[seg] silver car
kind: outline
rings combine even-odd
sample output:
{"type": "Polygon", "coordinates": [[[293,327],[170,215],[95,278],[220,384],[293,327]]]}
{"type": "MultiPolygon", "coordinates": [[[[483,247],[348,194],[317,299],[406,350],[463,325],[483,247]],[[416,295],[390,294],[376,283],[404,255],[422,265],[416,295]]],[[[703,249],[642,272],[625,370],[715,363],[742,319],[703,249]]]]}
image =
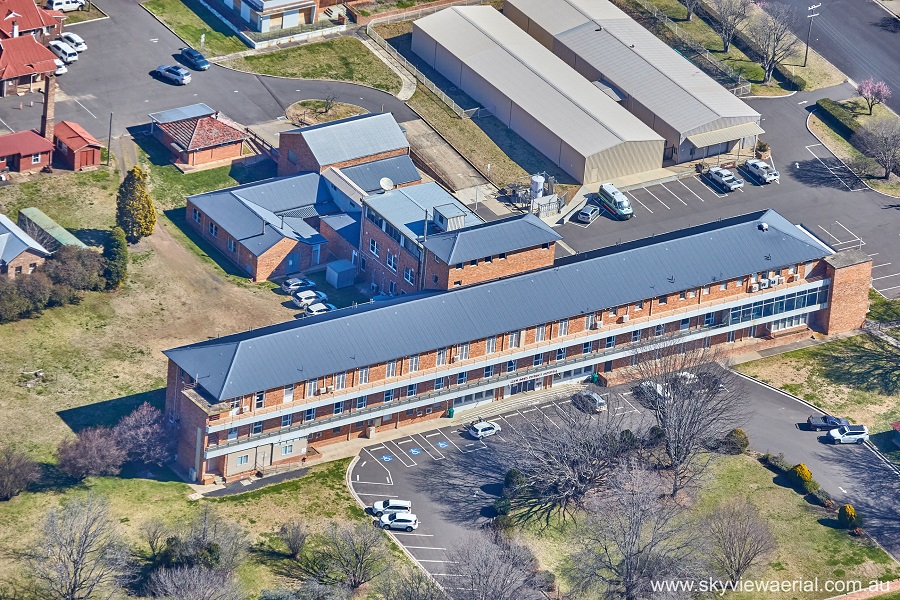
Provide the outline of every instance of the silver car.
{"type": "Polygon", "coordinates": [[[393,513],[385,514],[376,521],[380,527],[384,529],[395,529],[404,530],[410,532],[418,528],[419,524],[416,515],[408,512],[393,513]]]}
{"type": "Polygon", "coordinates": [[[306,290],[297,293],[293,295],[293,302],[298,308],[305,309],[312,304],[323,303],[328,300],[327,295],[320,291],[306,290]]]}
{"type": "Polygon", "coordinates": [[[180,85],[188,85],[191,81],[191,73],[186,69],[176,65],[161,65],[154,71],[155,75],[161,79],[180,85]]]}

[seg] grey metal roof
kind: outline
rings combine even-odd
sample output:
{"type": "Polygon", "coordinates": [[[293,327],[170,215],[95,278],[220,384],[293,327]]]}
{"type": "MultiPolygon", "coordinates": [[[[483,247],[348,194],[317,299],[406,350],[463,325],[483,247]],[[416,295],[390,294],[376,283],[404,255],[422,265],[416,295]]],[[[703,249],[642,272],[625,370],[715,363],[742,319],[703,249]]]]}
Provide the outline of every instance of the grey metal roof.
{"type": "MultiPolygon", "coordinates": [[[[28,207],[19,210],[19,215],[18,219],[20,223],[24,217],[29,220],[55,240],[60,245],[68,245],[86,249],[88,246],[36,207],[28,207]]],[[[45,243],[50,243],[46,238],[45,243]]]]}
{"type": "Polygon", "coordinates": [[[0,264],[8,264],[27,250],[30,249],[44,256],[49,256],[50,252],[26,233],[15,223],[5,215],[0,214],[0,264]]]}
{"type": "Polygon", "coordinates": [[[319,165],[328,165],[394,150],[408,148],[409,145],[403,132],[390,113],[377,113],[360,115],[340,120],[284,132],[280,133],[282,137],[288,135],[302,135],[319,165]]]}
{"type": "Polygon", "coordinates": [[[575,256],[552,268],[455,290],[392,302],[374,303],[168,350],[164,354],[198,380],[200,386],[219,401],[279,386],[498,334],[746,275],[750,273],[822,258],[833,253],[826,245],[770,209],[575,256]],[[760,223],[769,224],[765,232],[760,223]]]}
{"type": "Polygon", "coordinates": [[[400,231],[405,237],[416,240],[426,232],[424,228],[426,212],[430,221],[433,217],[434,208],[443,205],[451,205],[456,214],[464,215],[464,227],[480,224],[483,220],[434,182],[420,184],[397,189],[365,198],[364,202],[400,231]]]}
{"type": "Polygon", "coordinates": [[[421,176],[409,155],[405,154],[397,156],[339,169],[360,188],[369,193],[377,191],[382,189],[380,182],[382,178],[387,177],[397,186],[421,180],[421,176]]]}
{"type": "Polygon", "coordinates": [[[327,223],[333,229],[345,240],[349,242],[354,247],[358,247],[360,239],[361,217],[361,212],[349,214],[345,213],[323,216],[320,220],[327,223]]]}
{"type": "Polygon", "coordinates": [[[439,258],[449,265],[537,246],[563,238],[534,214],[526,214],[488,222],[483,224],[431,236],[422,244],[439,258]]]}
{"type": "Polygon", "coordinates": [[[204,103],[199,103],[191,105],[148,114],[152,121],[159,123],[168,123],[181,120],[207,116],[215,114],[217,112],[204,103]]]}
{"type": "Polygon", "coordinates": [[[526,16],[579,58],[599,71],[603,76],[682,134],[735,124],[734,119],[759,122],[760,114],[728,91],[608,0],[509,0],[509,5],[526,16]]]}

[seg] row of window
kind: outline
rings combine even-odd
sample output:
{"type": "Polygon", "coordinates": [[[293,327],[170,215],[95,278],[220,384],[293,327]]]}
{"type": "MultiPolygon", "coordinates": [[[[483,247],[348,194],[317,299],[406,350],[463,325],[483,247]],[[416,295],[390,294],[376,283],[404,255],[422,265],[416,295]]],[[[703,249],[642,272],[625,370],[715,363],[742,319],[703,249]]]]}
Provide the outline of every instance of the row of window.
{"type": "MultiPolygon", "coordinates": [[[[210,221],[208,225],[208,231],[211,236],[218,239],[219,230],[218,227],[214,222],[210,221]]],[[[237,252],[237,247],[236,242],[233,238],[229,237],[227,241],[227,246],[230,252],[237,252]]],[[[202,214],[198,209],[194,208],[192,210],[192,217],[195,222],[201,223],[202,219],[202,214]]]]}
{"type": "MultiPolygon", "coordinates": [[[[492,263],[495,257],[498,260],[505,260],[507,257],[507,253],[503,252],[495,256],[488,256],[481,259],[480,258],[480,262],[485,263],[492,263]]],[[[474,259],[469,262],[469,266],[477,266],[479,263],[479,259],[474,259]]],[[[456,264],[455,268],[458,270],[464,269],[465,263],[460,262],[456,264]]],[[[544,243],[543,247],[548,247],[548,245],[544,243]]],[[[435,256],[435,261],[438,261],[437,256],[435,256]]]]}

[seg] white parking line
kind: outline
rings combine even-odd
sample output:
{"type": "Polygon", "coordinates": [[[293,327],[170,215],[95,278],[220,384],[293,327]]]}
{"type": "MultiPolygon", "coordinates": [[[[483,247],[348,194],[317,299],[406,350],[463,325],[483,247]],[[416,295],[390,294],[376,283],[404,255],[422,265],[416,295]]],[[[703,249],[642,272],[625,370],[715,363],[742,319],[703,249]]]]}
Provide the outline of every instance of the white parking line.
{"type": "Polygon", "coordinates": [[[712,186],[708,184],[699,176],[695,176],[694,178],[699,181],[702,185],[711,191],[716,197],[721,198],[725,198],[726,196],[725,194],[721,194],[715,190],[712,186]]]}
{"type": "Polygon", "coordinates": [[[447,548],[436,547],[414,546],[406,545],[404,546],[408,549],[413,549],[432,550],[436,550],[445,551],[446,549],[447,548]]]}
{"type": "Polygon", "coordinates": [[[644,188],[644,190],[660,202],[666,209],[670,209],[671,208],[667,205],[658,197],[649,190],[649,188],[644,188]]]}
{"type": "Polygon", "coordinates": [[[827,234],[834,239],[836,243],[841,243],[840,239],[835,236],[830,232],[826,229],[820,225],[819,224],[820,229],[821,229],[827,234]]]}
{"type": "Polygon", "coordinates": [[[416,559],[418,562],[423,563],[442,563],[455,564],[456,562],[457,561],[439,560],[430,560],[416,559]]]}
{"type": "Polygon", "coordinates": [[[390,441],[386,443],[386,445],[392,443],[396,446],[397,450],[398,451],[394,453],[399,461],[407,468],[412,467],[417,465],[415,460],[405,455],[405,451],[394,441],[390,441]],[[406,464],[408,459],[412,464],[406,464]]]}
{"type": "MultiPolygon", "coordinates": [[[[386,468],[384,464],[380,461],[366,448],[362,449],[380,466],[384,469],[387,474],[386,481],[387,479],[387,483],[371,482],[357,482],[360,483],[366,483],[380,485],[393,485],[393,483],[390,471],[386,468]]],[[[376,448],[382,448],[385,446],[379,446],[376,448]]]]}
{"type": "MultiPolygon", "coordinates": [[[[397,498],[400,496],[386,494],[366,493],[356,492],[356,495],[361,496],[366,495],[371,496],[375,496],[383,498],[397,498]]],[[[366,483],[364,482],[359,482],[362,483],[366,483]]]]}
{"type": "Polygon", "coordinates": [[[419,537],[434,537],[434,534],[424,534],[420,533],[404,532],[392,531],[391,533],[394,535],[421,536],[419,537]]]}
{"type": "Polygon", "coordinates": [[[889,263],[886,263],[878,265],[875,265],[871,268],[873,269],[891,265],[893,263],[887,262],[889,263]]]}
{"type": "Polygon", "coordinates": [[[396,440],[394,443],[399,445],[400,444],[413,442],[412,438],[408,438],[404,439],[396,440]]]}
{"type": "Polygon", "coordinates": [[[630,192],[626,191],[626,193],[630,196],[642,206],[652,214],[653,214],[653,211],[642,202],[638,199],[632,194],[630,192]]]}
{"type": "Polygon", "coordinates": [[[427,454],[435,460],[441,460],[446,458],[432,443],[419,433],[419,435],[424,443],[422,444],[423,448],[427,454]],[[431,447],[438,456],[434,456],[425,446],[426,444],[431,447]]]}
{"type": "Polygon", "coordinates": [[[660,184],[660,186],[681,202],[687,207],[687,203],[663,184],[660,184]]]}
{"type": "Polygon", "coordinates": [[[874,277],[873,276],[872,281],[888,278],[893,277],[900,275],[900,273],[895,274],[890,275],[886,276],[874,277]]]}
{"type": "Polygon", "coordinates": [[[706,201],[696,193],[685,184],[682,181],[678,180],[678,184],[679,183],[702,202],[706,201]]]}
{"type": "Polygon", "coordinates": [[[892,287],[877,289],[875,290],[881,293],[891,290],[900,288],[900,286],[892,286],[892,287]]]}

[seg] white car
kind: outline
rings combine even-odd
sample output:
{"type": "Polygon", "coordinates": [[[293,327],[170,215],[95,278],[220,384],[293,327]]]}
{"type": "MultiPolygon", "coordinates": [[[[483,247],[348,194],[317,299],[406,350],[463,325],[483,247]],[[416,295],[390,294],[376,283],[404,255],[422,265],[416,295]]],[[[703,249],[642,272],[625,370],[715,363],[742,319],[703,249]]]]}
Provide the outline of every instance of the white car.
{"type": "Polygon", "coordinates": [[[64,42],[57,40],[52,40],[48,45],[49,49],[67,64],[70,64],[78,60],[78,54],[71,46],[64,42]]]}
{"type": "Polygon", "coordinates": [[[867,427],[862,425],[846,425],[829,431],[827,437],[830,442],[836,444],[844,444],[851,443],[862,444],[870,439],[867,427]]]}
{"type": "Polygon", "coordinates": [[[380,527],[384,529],[398,529],[410,532],[418,528],[419,524],[416,515],[408,512],[401,512],[385,514],[376,521],[380,527]]]}
{"type": "Polygon", "coordinates": [[[178,85],[186,85],[190,83],[192,79],[189,71],[181,66],[173,65],[161,65],[155,69],[154,73],[156,77],[178,85]]]}
{"type": "Polygon", "coordinates": [[[499,424],[495,422],[485,421],[477,421],[469,425],[469,432],[473,438],[480,440],[498,433],[501,432],[501,428],[499,424]]]}
{"type": "Polygon", "coordinates": [[[387,499],[385,500],[376,502],[372,505],[371,510],[376,517],[380,518],[386,514],[395,513],[411,513],[411,502],[406,500],[394,499],[387,499]]]}
{"type": "Polygon", "coordinates": [[[780,174],[770,165],[766,162],[758,159],[750,159],[746,161],[745,166],[750,173],[759,181],[763,183],[779,182],[780,178],[780,174]]]}
{"type": "Polygon", "coordinates": [[[289,278],[282,283],[281,286],[282,290],[287,293],[293,293],[315,289],[317,284],[308,278],[289,278]]]}
{"type": "Polygon", "coordinates": [[[336,307],[332,304],[318,302],[314,304],[308,305],[305,310],[305,314],[308,316],[312,316],[322,314],[336,310],[336,307]]]}
{"type": "Polygon", "coordinates": [[[61,59],[58,58],[53,60],[57,68],[54,74],[58,76],[67,73],[67,68],[65,64],[61,59]]]}
{"type": "Polygon", "coordinates": [[[296,306],[302,309],[304,309],[313,304],[326,302],[328,300],[327,295],[320,291],[306,290],[297,293],[293,295],[293,301],[296,306]]]}
{"type": "Polygon", "coordinates": [[[711,167],[708,171],[710,178],[724,189],[730,191],[744,187],[744,181],[738,178],[729,170],[718,167],[711,167]]]}
{"type": "Polygon", "coordinates": [[[79,53],[87,50],[87,46],[84,40],[77,34],[69,32],[64,32],[59,36],[59,40],[63,41],[79,53]]]}

